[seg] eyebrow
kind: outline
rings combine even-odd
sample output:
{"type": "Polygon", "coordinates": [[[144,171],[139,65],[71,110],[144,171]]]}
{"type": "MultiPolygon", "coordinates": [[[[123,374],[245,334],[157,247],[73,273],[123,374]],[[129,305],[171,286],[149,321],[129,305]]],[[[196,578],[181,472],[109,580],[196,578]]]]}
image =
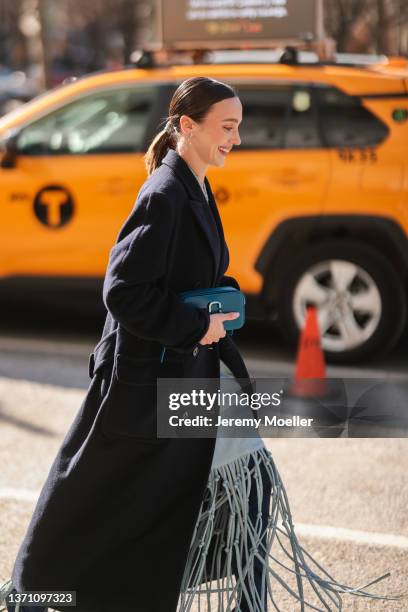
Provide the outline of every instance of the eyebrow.
{"type": "Polygon", "coordinates": [[[232,121],[238,123],[238,119],[234,118],[226,118],[222,120],[225,121],[232,121]]]}

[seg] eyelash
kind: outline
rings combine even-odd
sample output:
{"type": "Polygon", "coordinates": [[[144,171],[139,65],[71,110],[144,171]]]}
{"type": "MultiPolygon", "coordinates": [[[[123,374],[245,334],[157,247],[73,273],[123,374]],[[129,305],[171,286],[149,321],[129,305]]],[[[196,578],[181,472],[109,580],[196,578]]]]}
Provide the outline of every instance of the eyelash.
{"type": "Polygon", "coordinates": [[[224,127],[225,130],[227,131],[231,131],[233,128],[224,127]]]}

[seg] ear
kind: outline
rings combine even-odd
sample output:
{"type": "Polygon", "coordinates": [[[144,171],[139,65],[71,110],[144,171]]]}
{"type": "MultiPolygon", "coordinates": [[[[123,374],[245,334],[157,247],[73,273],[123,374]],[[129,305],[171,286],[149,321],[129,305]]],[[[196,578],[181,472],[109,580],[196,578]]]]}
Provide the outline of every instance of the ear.
{"type": "Polygon", "coordinates": [[[183,135],[187,137],[189,136],[194,128],[194,123],[192,119],[186,115],[182,115],[179,121],[180,125],[180,129],[183,135]]]}

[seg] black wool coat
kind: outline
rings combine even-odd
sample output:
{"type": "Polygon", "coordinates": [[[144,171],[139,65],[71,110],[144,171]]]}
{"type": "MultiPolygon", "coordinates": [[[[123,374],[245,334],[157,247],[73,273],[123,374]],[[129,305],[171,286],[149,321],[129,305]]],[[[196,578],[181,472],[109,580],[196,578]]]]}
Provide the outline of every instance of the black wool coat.
{"type": "Polygon", "coordinates": [[[175,612],[188,551],[212,462],[215,439],[161,439],[156,437],[156,407],[155,384],[157,377],[220,377],[220,358],[238,378],[248,377],[248,373],[236,346],[229,335],[212,345],[198,344],[210,324],[208,312],[182,303],[177,297],[177,292],[229,284],[238,287],[236,280],[224,275],[230,261],[220,218],[207,178],[208,204],[195,177],[184,160],[172,148],[140,189],[134,208],[122,228],[110,255],[103,291],[107,314],[102,336],[90,359],[90,386],[83,402],[67,433],[50,469],[16,559],[11,578],[16,590],[76,590],[77,603],[75,608],[51,606],[57,610],[76,610],[80,612],[175,612]],[[168,346],[164,363],[160,363],[161,345],[168,346]]]}

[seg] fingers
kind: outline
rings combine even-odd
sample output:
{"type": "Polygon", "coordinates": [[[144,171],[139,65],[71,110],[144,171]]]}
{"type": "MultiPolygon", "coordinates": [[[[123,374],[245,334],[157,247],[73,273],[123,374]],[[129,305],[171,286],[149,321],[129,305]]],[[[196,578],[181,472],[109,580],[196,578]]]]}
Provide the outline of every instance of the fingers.
{"type": "Polygon", "coordinates": [[[206,335],[198,342],[203,345],[211,344],[215,342],[218,342],[221,338],[225,337],[227,333],[223,324],[223,321],[236,319],[240,316],[240,312],[231,312],[227,313],[215,313],[210,315],[210,326],[208,330],[206,335]]]}
{"type": "Polygon", "coordinates": [[[239,312],[230,312],[228,313],[220,313],[220,316],[221,320],[232,320],[237,318],[241,315],[240,314],[239,312]]]}

